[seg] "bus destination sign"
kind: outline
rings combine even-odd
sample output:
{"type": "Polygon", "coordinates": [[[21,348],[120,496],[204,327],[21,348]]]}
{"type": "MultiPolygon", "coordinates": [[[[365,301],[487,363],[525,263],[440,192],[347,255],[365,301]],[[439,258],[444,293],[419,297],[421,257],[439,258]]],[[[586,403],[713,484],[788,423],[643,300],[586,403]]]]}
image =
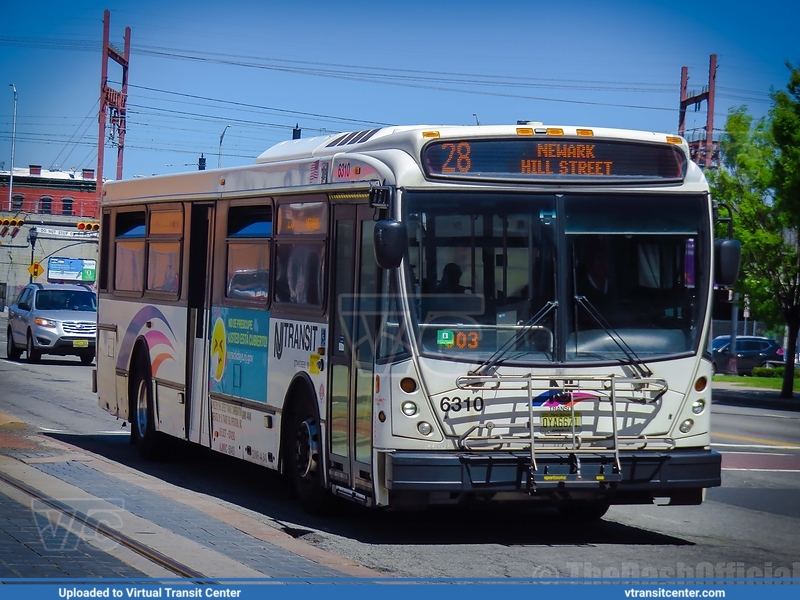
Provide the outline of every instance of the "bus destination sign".
{"type": "Polygon", "coordinates": [[[674,145],[612,140],[597,141],[586,137],[549,139],[501,139],[445,140],[432,142],[423,148],[423,163],[429,176],[465,179],[500,179],[560,181],[571,180],[611,181],[679,181],[686,175],[687,160],[680,148],[674,145]]]}

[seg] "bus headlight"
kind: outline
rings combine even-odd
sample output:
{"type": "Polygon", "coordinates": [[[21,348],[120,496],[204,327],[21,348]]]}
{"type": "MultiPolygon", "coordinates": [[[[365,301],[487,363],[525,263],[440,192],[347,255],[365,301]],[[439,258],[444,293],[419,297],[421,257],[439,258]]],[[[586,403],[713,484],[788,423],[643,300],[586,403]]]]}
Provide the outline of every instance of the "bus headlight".
{"type": "Polygon", "coordinates": [[[701,398],[696,400],[692,403],[692,407],[691,409],[693,413],[697,415],[701,414],[704,410],[706,405],[705,399],[701,398]]]}
{"type": "Polygon", "coordinates": [[[695,422],[691,419],[686,419],[680,424],[679,428],[680,432],[685,434],[689,432],[692,428],[695,422]]]}
{"type": "Polygon", "coordinates": [[[420,421],[417,426],[418,431],[423,435],[426,436],[430,435],[433,429],[430,423],[424,421],[420,421]]]}
{"type": "Polygon", "coordinates": [[[418,413],[418,406],[412,401],[408,400],[401,403],[401,409],[404,415],[411,417],[418,413]]]}

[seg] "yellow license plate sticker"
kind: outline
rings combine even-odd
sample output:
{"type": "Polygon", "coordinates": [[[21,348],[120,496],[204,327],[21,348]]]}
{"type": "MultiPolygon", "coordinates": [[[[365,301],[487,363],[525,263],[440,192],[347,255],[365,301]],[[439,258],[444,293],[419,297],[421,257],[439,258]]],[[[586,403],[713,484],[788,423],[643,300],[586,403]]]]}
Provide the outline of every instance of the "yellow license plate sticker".
{"type": "Polygon", "coordinates": [[[87,340],[73,340],[73,347],[80,348],[87,348],[89,345],[89,341],[87,340]]]}
{"type": "Polygon", "coordinates": [[[581,427],[581,413],[577,412],[573,413],[569,412],[554,412],[541,415],[541,427],[544,429],[572,429],[573,425],[573,414],[574,416],[574,426],[577,428],[581,427]]]}

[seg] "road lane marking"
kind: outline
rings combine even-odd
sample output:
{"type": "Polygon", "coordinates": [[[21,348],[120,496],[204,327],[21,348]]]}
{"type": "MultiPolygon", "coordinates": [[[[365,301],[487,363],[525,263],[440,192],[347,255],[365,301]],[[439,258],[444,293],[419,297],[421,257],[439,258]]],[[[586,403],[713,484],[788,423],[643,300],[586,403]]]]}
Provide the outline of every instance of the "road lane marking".
{"type": "MultiPolygon", "coordinates": [[[[748,412],[722,411],[718,413],[720,417],[731,417],[735,416],[764,418],[783,419],[788,419],[797,420],[798,418],[797,414],[781,414],[765,413],[755,408],[748,412]]],[[[716,408],[720,408],[718,404],[716,408]]]]}
{"type": "Polygon", "coordinates": [[[771,447],[779,446],[784,447],[800,448],[800,444],[789,444],[785,442],[782,442],[765,439],[746,436],[741,436],[733,434],[727,434],[716,432],[712,432],[712,437],[719,437],[727,439],[736,440],[761,444],[765,444],[771,447]]]}
{"type": "Polygon", "coordinates": [[[768,445],[746,444],[737,444],[715,443],[710,444],[716,448],[752,449],[759,449],[782,450],[797,450],[799,446],[782,446],[768,445]]]}
{"type": "Polygon", "coordinates": [[[795,454],[786,453],[766,452],[758,452],[736,451],[727,451],[722,454],[733,456],[741,456],[745,455],[750,456],[798,456],[795,454]]]}
{"type": "Polygon", "coordinates": [[[723,467],[721,471],[739,471],[762,472],[789,473],[800,473],[800,469],[774,469],[752,468],[743,468],[723,467]]]}

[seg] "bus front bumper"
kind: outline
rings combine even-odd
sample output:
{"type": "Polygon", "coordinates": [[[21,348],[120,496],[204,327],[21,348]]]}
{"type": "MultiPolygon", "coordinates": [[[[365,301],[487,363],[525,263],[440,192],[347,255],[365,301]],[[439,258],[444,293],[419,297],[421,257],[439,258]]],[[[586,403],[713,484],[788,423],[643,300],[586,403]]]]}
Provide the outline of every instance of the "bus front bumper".
{"type": "Polygon", "coordinates": [[[620,452],[621,471],[617,472],[608,456],[581,455],[579,463],[569,454],[536,454],[537,470],[532,470],[530,453],[524,452],[436,452],[396,451],[387,455],[386,485],[393,492],[436,492],[454,494],[490,494],[504,492],[523,492],[534,495],[583,491],[614,495],[614,503],[647,503],[658,497],[678,498],[683,495],[694,500],[685,503],[696,504],[702,489],[721,485],[721,456],[717,451],[701,449],[675,450],[659,452],[620,452]]]}

